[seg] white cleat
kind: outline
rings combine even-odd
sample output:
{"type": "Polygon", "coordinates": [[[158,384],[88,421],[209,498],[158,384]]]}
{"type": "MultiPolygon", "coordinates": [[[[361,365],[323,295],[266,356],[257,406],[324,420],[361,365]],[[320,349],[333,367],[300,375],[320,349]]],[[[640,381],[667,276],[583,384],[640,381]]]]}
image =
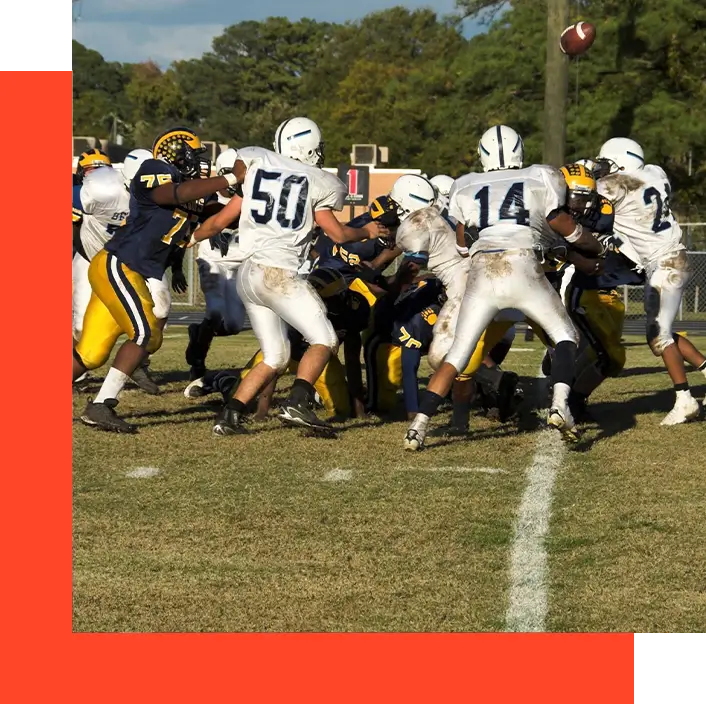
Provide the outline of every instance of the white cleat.
{"type": "Polygon", "coordinates": [[[203,378],[199,378],[189,383],[185,389],[183,393],[186,398],[196,398],[200,397],[204,395],[204,385],[203,378]]]}
{"type": "Polygon", "coordinates": [[[699,403],[690,395],[684,396],[680,395],[677,399],[673,408],[661,422],[661,426],[670,426],[684,423],[696,418],[700,412],[699,403]]]}
{"type": "Polygon", "coordinates": [[[421,414],[417,414],[406,434],[404,440],[404,450],[417,451],[423,449],[429,420],[429,418],[421,414]]]}
{"type": "Polygon", "coordinates": [[[568,408],[551,407],[549,411],[547,422],[548,426],[556,429],[560,431],[565,440],[572,442],[578,441],[579,435],[574,419],[568,408]]]}

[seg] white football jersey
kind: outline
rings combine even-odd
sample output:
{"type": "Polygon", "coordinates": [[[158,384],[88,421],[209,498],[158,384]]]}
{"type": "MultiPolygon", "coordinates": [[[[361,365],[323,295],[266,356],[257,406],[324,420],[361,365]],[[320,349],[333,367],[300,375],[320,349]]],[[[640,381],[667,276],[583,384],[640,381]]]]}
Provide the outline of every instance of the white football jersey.
{"type": "Polygon", "coordinates": [[[395,239],[395,244],[406,253],[428,253],[428,268],[435,276],[439,278],[447,289],[451,287],[459,271],[467,268],[469,260],[461,256],[456,249],[456,238],[455,233],[448,222],[441,214],[436,206],[430,206],[411,214],[398,228],[395,239]]]}
{"type": "Polygon", "coordinates": [[[125,219],[129,213],[130,196],[120,172],[110,167],[102,167],[93,170],[85,175],[80,191],[80,206],[84,214],[80,228],[80,238],[85,252],[90,261],[100,251],[125,219]]]}
{"type": "Polygon", "coordinates": [[[496,249],[541,249],[550,245],[557,238],[547,225],[546,216],[565,204],[566,184],[560,171],[548,165],[534,165],[523,169],[505,169],[483,173],[472,173],[458,179],[451,188],[449,212],[450,216],[468,227],[477,228],[479,238],[471,248],[471,253],[496,249]]]}
{"type": "Polygon", "coordinates": [[[238,158],[248,167],[243,187],[243,199],[239,232],[241,249],[245,257],[251,257],[254,263],[296,271],[300,269],[306,257],[315,224],[314,213],[319,210],[341,210],[347,190],[343,183],[333,174],[259,147],[248,147],[238,151],[238,158]]]}
{"type": "MultiPolygon", "coordinates": [[[[239,244],[239,230],[235,229],[225,228],[221,233],[201,242],[198,247],[198,258],[206,260],[210,262],[219,262],[236,266],[244,260],[245,256],[242,251],[239,244]],[[226,241],[228,245],[224,255],[220,244],[226,241]]],[[[219,192],[217,195],[218,202],[225,205],[230,201],[230,198],[222,196],[219,192]]]]}
{"type": "Polygon", "coordinates": [[[637,263],[647,268],[666,255],[686,248],[681,243],[682,235],[681,230],[670,210],[671,185],[668,178],[661,167],[649,164],[640,170],[611,174],[598,181],[598,192],[613,203],[615,216],[614,225],[614,233],[617,238],[625,239],[640,259],[637,263]]]}

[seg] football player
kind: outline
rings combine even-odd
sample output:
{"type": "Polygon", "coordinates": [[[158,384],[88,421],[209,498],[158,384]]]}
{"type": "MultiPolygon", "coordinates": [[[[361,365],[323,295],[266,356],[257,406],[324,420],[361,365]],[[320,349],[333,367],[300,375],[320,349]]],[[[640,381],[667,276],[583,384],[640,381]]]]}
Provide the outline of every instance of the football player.
{"type": "Polygon", "coordinates": [[[365,343],[365,360],[368,389],[368,411],[386,413],[395,409],[397,402],[397,390],[402,387],[408,419],[413,419],[418,411],[418,384],[417,373],[423,356],[427,354],[433,337],[433,328],[442,305],[446,299],[443,285],[437,278],[427,278],[419,281],[393,302],[388,297],[376,307],[376,323],[374,332],[365,343]]]}
{"type": "MultiPolygon", "coordinates": [[[[236,272],[243,258],[239,245],[237,226],[225,229],[218,235],[202,242],[198,248],[197,263],[200,283],[206,303],[206,313],[203,321],[188,326],[189,343],[185,355],[190,368],[190,382],[183,393],[188,397],[201,396],[202,380],[206,372],[206,358],[214,336],[237,335],[244,327],[245,309],[236,289],[236,272]]],[[[230,148],[221,153],[216,160],[216,171],[218,175],[231,172],[237,158],[237,150],[230,148]]],[[[217,201],[223,205],[227,204],[236,193],[234,187],[217,193],[217,201]]]]}
{"type": "Polygon", "coordinates": [[[102,429],[132,433],[136,429],[117,416],[115,409],[120,391],[148,355],[158,350],[162,342],[162,325],[155,316],[155,303],[147,279],[161,280],[175,251],[184,245],[190,231],[190,216],[198,217],[204,208],[202,199],[237,183],[233,174],[209,178],[199,178],[205,166],[203,156],[205,151],[198,136],[188,128],[174,128],[158,136],[154,143],[151,158],[143,161],[132,179],[129,214],[126,220],[91,261],[88,272],[92,293],[85,315],[82,335],[73,352],[73,378],[104,364],[120,334],[125,333],[129,339],[121,345],[96,399],[89,402],[82,416],[84,422],[102,429]]]}
{"type": "Polygon", "coordinates": [[[661,356],[673,383],[676,397],[674,406],[660,424],[665,425],[681,424],[699,416],[699,405],[690,392],[685,369],[685,360],[706,375],[706,357],[686,338],[674,333],[672,329],[690,273],[685,248],[681,241],[681,230],[670,209],[671,185],[663,169],[657,165],[645,164],[643,150],[636,141],[625,138],[613,138],[604,143],[596,160],[598,166],[607,166],[608,174],[598,179],[598,191],[612,202],[615,210],[614,238],[621,251],[629,256],[645,271],[646,279],[644,303],[647,321],[646,335],[648,344],[655,356],[661,356]]]}
{"type": "MultiPolygon", "coordinates": [[[[91,295],[88,271],[90,262],[120,226],[129,212],[129,190],[131,178],[146,156],[151,158],[151,154],[145,150],[134,150],[126,156],[122,175],[113,169],[107,156],[97,149],[80,155],[77,173],[81,182],[73,190],[74,252],[72,267],[72,278],[73,298],[72,302],[73,336],[75,343],[80,339],[83,327],[83,320],[91,295]]],[[[171,301],[166,275],[164,281],[150,281],[149,285],[156,303],[155,315],[166,323],[171,301]]],[[[149,374],[147,360],[132,374],[132,380],[147,393],[158,394],[160,389],[149,374]]]]}
{"type": "MultiPolygon", "coordinates": [[[[368,327],[371,309],[366,298],[360,292],[349,289],[342,275],[337,269],[317,269],[309,275],[308,280],[325,303],[329,319],[343,348],[344,364],[342,365],[337,356],[333,355],[314,384],[315,389],[326,411],[337,421],[352,417],[361,417],[365,414],[364,395],[360,359],[362,345],[361,334],[368,327]]],[[[290,327],[288,331],[292,356],[287,370],[296,375],[299,363],[308,345],[300,333],[290,327]]],[[[263,419],[267,415],[276,383],[275,379],[260,392],[256,419],[263,419]]],[[[262,351],[258,351],[243,370],[240,376],[241,380],[263,359],[262,351]]]]}
{"type": "Polygon", "coordinates": [[[451,388],[454,380],[467,365],[484,331],[502,309],[517,309],[541,326],[556,346],[553,370],[553,400],[547,422],[568,437],[572,437],[575,424],[568,408],[568,396],[573,382],[578,336],[561,300],[544,275],[538,254],[542,247],[548,230],[593,254],[602,253],[602,247],[592,234],[586,233],[563,208],[566,196],[566,185],[559,171],[547,166],[523,167],[523,145],[521,137],[510,127],[499,125],[486,131],[479,142],[479,154],[484,174],[470,174],[456,181],[451,193],[450,215],[458,221],[456,245],[461,256],[470,257],[470,266],[453,342],[441,365],[432,377],[420,403],[420,410],[406,434],[404,442],[405,449],[416,450],[423,448],[429,420],[451,388]],[[465,243],[465,227],[475,228],[479,237],[469,250],[465,243]]]}
{"type": "Polygon", "coordinates": [[[291,348],[287,332],[288,324],[299,331],[309,345],[300,362],[290,396],[284,405],[280,418],[286,423],[328,430],[331,426],[319,420],[313,410],[314,384],[338,347],[338,339],[323,303],[310,284],[297,275],[309,249],[315,223],[337,244],[375,238],[388,231],[374,220],[361,228],[348,227],[337,220],[333,212],[342,209],[346,188],[337,177],[323,170],[323,141],[318,125],[308,118],[298,117],[283,122],[275,133],[274,152],[255,146],[239,150],[234,172],[238,182],[243,184],[243,197],[234,196],[221,212],[208,219],[193,235],[196,242],[212,237],[239,217],[240,244],[244,257],[236,278],[238,291],[263,352],[263,359],[238,386],[234,394],[217,419],[213,430],[218,436],[242,432],[242,422],[247,406],[289,363],[291,348]]]}
{"type": "MultiPolygon", "coordinates": [[[[566,306],[580,334],[579,355],[577,359],[577,374],[569,398],[569,407],[576,421],[585,417],[588,397],[606,378],[618,376],[625,365],[626,353],[622,338],[625,309],[621,296],[616,289],[624,285],[643,285],[645,275],[635,270],[636,265],[612,246],[602,259],[589,259],[574,250],[568,250],[568,263],[575,265],[565,271],[562,285],[566,306]]],[[[581,225],[600,237],[609,236],[613,231],[614,214],[612,204],[605,197],[597,195],[595,179],[586,166],[577,162],[560,168],[567,185],[566,208],[581,225]]]]}
{"type": "MultiPolygon", "coordinates": [[[[432,274],[441,280],[445,288],[447,299],[438,316],[428,357],[429,364],[434,370],[438,369],[452,345],[469,270],[469,260],[462,257],[456,247],[454,233],[448,220],[443,217],[436,205],[420,208],[401,224],[395,236],[395,243],[404,253],[405,261],[411,261],[420,266],[426,266],[432,274]]],[[[476,381],[486,387],[490,395],[497,397],[504,417],[514,395],[518,377],[513,372],[503,372],[489,357],[489,353],[503,338],[518,318],[503,312],[496,316],[483,334],[466,366],[459,375],[453,389],[454,407],[453,427],[461,431],[467,429],[470,417],[471,377],[476,376],[476,381]]]]}

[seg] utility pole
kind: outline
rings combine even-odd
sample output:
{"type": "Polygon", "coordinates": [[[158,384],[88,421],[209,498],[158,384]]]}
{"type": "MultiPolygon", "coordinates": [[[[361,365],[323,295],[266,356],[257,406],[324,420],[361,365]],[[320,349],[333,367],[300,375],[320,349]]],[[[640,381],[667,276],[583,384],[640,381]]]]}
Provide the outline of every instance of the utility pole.
{"type": "Polygon", "coordinates": [[[543,162],[557,167],[564,165],[565,157],[567,100],[568,92],[568,58],[560,49],[559,39],[562,32],[569,24],[569,0],[547,0],[547,53],[545,77],[544,122],[544,145],[543,162]]]}

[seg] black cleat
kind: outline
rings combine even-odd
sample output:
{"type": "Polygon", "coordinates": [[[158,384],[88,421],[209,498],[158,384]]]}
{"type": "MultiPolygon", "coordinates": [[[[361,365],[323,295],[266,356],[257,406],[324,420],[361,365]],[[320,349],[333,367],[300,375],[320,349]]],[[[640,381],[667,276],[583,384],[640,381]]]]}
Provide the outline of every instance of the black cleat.
{"type": "Polygon", "coordinates": [[[154,380],[149,373],[147,363],[138,367],[131,376],[132,381],[144,392],[150,395],[160,395],[162,392],[158,385],[154,380]]]}
{"type": "Polygon", "coordinates": [[[520,377],[514,372],[509,371],[503,373],[499,386],[497,397],[497,403],[499,418],[500,422],[505,422],[511,418],[515,411],[515,394],[517,385],[520,377]]]}
{"type": "Polygon", "coordinates": [[[279,417],[284,423],[297,426],[310,428],[316,430],[326,431],[330,432],[334,430],[332,426],[318,418],[310,406],[300,403],[296,404],[288,401],[282,405],[279,417]]]}
{"type": "Polygon", "coordinates": [[[243,426],[244,420],[244,416],[237,411],[224,407],[218,416],[212,430],[213,434],[217,436],[227,436],[231,435],[242,434],[246,432],[243,426]]]}
{"type": "Polygon", "coordinates": [[[106,399],[103,403],[94,403],[90,399],[80,419],[85,424],[103,430],[121,433],[136,433],[138,429],[134,426],[129,424],[119,417],[114,410],[118,403],[118,399],[106,399]]]}

